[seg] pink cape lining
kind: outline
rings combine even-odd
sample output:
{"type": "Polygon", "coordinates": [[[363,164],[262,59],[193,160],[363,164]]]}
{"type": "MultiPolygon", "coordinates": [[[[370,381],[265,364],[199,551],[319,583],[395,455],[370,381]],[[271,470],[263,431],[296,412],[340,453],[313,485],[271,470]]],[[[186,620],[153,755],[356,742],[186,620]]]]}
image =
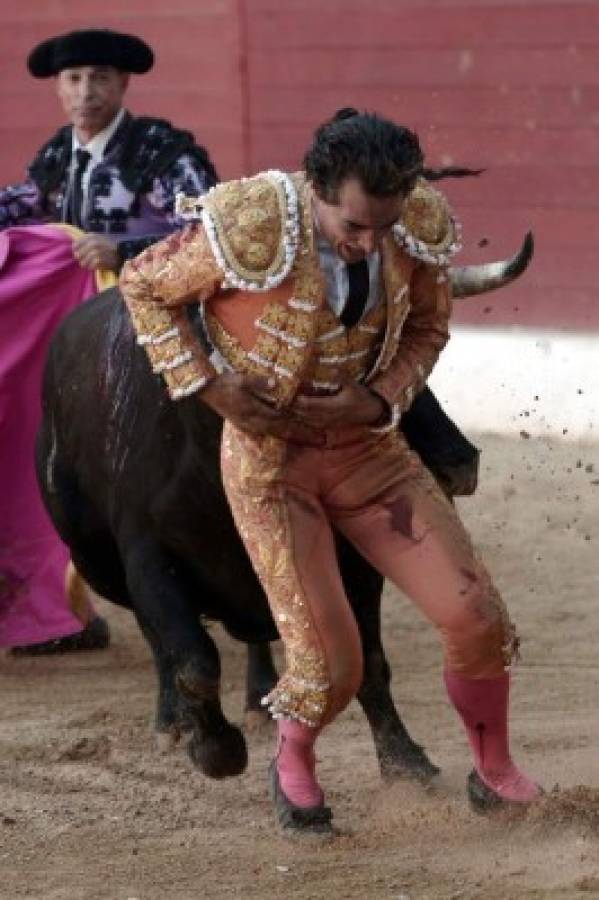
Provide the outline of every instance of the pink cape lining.
{"type": "Polygon", "coordinates": [[[96,273],[80,267],[72,253],[73,232],[47,225],[9,228],[0,234],[0,648],[38,643],[75,633],[82,629],[82,623],[71,611],[65,594],[64,577],[70,553],[58,537],[42,504],[34,468],[34,446],[41,415],[40,397],[43,368],[50,340],[57,327],[69,312],[98,291],[96,273]]]}

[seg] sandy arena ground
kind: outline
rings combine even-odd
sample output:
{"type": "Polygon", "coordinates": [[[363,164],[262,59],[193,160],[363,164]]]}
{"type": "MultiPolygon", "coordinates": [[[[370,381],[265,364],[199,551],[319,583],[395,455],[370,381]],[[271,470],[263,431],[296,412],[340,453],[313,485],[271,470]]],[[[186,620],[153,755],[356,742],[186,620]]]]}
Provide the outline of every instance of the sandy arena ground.
{"type": "MultiPolygon", "coordinates": [[[[523,816],[480,817],[469,809],[464,790],[469,761],[464,735],[442,692],[440,657],[436,637],[404,599],[388,588],[385,603],[385,642],[394,673],[394,694],[408,727],[444,771],[435,788],[427,790],[411,783],[381,784],[368,728],[356,703],[319,741],[320,772],[341,834],[327,844],[284,839],[274,828],[264,777],[272,745],[269,730],[249,734],[250,762],[247,773],[236,779],[213,783],[195,772],[182,747],[168,753],[158,751],[151,732],[156,680],[149,655],[130,614],[102,603],[115,637],[110,651],[76,657],[17,660],[0,656],[0,897],[52,900],[187,900],[193,898],[326,898],[330,900],[434,900],[599,897],[599,602],[599,448],[529,439],[512,440],[484,437],[481,487],[476,497],[461,503],[463,515],[513,613],[522,637],[522,660],[515,673],[512,726],[515,755],[548,788],[548,797],[523,816]]],[[[213,629],[223,653],[223,696],[229,717],[242,720],[243,648],[213,629]]]]}

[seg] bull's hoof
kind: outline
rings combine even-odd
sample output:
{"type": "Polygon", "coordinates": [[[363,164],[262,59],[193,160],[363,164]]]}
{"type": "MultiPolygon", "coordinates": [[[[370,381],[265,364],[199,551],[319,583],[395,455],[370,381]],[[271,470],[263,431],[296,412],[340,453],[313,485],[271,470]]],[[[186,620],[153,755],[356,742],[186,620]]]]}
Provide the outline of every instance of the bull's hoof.
{"type": "Polygon", "coordinates": [[[379,758],[381,775],[384,780],[393,780],[406,777],[415,779],[424,783],[428,782],[440,774],[440,768],[430,761],[422,746],[410,741],[410,745],[401,744],[392,755],[387,752],[379,758]]]}
{"type": "Polygon", "coordinates": [[[187,702],[178,694],[164,694],[160,697],[154,725],[154,730],[157,736],[166,735],[172,736],[174,743],[178,743],[183,735],[193,730],[195,723],[187,702]]]}
{"type": "Polygon", "coordinates": [[[332,824],[332,814],[331,809],[323,804],[308,808],[296,806],[287,797],[281,787],[275,761],[273,759],[269,768],[269,783],[271,796],[274,806],[278,824],[286,835],[315,835],[323,837],[332,836],[334,832],[332,824]]]}
{"type": "Polygon", "coordinates": [[[245,770],[248,760],[247,748],[245,739],[240,729],[235,726],[225,722],[219,729],[217,734],[194,733],[188,747],[188,752],[193,764],[197,767],[208,777],[219,779],[239,775],[245,770]]]}

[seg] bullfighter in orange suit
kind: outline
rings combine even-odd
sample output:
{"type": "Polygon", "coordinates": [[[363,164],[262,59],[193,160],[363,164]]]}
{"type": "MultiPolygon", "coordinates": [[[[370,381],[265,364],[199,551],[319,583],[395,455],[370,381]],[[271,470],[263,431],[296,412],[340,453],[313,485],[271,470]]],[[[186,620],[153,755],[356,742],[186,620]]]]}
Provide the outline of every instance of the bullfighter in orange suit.
{"type": "Polygon", "coordinates": [[[518,642],[506,610],[455,511],[395,427],[426,380],[448,338],[450,307],[448,264],[457,247],[456,227],[443,197],[422,179],[423,157],[415,134],[375,115],[346,110],[318,129],[299,173],[268,172],[218,186],[200,199],[202,219],[126,264],[120,282],[140,343],[144,345],[154,370],[163,374],[173,401],[195,394],[223,417],[222,476],[235,521],[267,596],[285,647],[287,669],[265,702],[278,722],[277,750],[270,771],[271,788],[280,825],[297,830],[330,831],[331,815],[316,777],[314,747],[318,736],[355,696],[363,676],[359,632],[342,586],[334,551],[333,528],[340,530],[376,568],[412,599],[438,630],[443,643],[446,689],[466,728],[474,759],[470,793],[491,803],[532,801],[541,790],[512,763],[508,741],[509,670],[518,642]],[[201,336],[194,331],[185,305],[200,301],[202,311],[201,336]]]}

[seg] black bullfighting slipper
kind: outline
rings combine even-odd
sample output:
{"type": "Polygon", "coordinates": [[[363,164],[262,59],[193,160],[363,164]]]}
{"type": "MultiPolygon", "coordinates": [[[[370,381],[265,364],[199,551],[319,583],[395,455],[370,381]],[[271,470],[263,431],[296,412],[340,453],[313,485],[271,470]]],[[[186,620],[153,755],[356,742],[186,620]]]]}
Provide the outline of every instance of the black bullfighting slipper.
{"type": "Polygon", "coordinates": [[[280,784],[276,763],[273,759],[269,767],[269,778],[271,798],[274,804],[278,822],[285,833],[290,834],[312,834],[324,836],[333,834],[332,819],[332,810],[323,804],[312,807],[299,807],[292,803],[284,793],[280,784]]]}
{"type": "Polygon", "coordinates": [[[97,616],[90,620],[81,632],[36,644],[14,647],[8,652],[15,657],[49,655],[106,649],[110,643],[110,629],[105,619],[97,616]]]}
{"type": "Polygon", "coordinates": [[[506,805],[506,802],[494,791],[485,784],[480,777],[477,771],[474,768],[470,773],[467,780],[467,788],[468,798],[471,805],[476,812],[484,813],[497,809],[506,805]]]}
{"type": "MultiPolygon", "coordinates": [[[[526,809],[535,800],[525,801],[520,801],[502,798],[498,793],[487,786],[483,781],[476,770],[474,768],[470,773],[467,780],[467,791],[469,801],[472,807],[476,812],[483,813],[491,812],[500,808],[519,809],[526,809]]],[[[541,788],[539,796],[545,794],[541,788]]]]}

